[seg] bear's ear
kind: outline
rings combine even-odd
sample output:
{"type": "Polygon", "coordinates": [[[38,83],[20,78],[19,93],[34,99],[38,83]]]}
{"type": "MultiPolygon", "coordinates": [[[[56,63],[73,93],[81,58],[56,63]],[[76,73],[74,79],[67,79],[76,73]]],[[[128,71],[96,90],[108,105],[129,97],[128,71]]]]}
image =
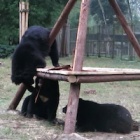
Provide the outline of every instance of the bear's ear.
{"type": "Polygon", "coordinates": [[[67,109],[67,104],[62,110],[63,113],[66,113],[67,109]]]}

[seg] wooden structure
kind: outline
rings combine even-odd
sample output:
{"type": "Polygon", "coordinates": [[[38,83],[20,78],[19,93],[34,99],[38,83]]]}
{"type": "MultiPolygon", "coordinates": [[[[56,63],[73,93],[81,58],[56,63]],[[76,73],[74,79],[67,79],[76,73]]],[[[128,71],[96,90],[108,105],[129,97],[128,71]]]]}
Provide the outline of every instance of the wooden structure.
{"type": "Polygon", "coordinates": [[[136,80],[140,80],[140,70],[138,69],[130,69],[112,68],[105,68],[87,67],[83,67],[81,71],[73,71],[71,67],[67,68],[69,69],[58,69],[54,70],[47,68],[38,68],[37,71],[38,71],[37,76],[40,77],[48,78],[48,79],[65,81],[71,83],[89,83],[106,82],[121,81],[136,80]]]}
{"type": "MultiPolygon", "coordinates": [[[[81,0],[81,7],[80,14],[78,31],[77,38],[75,53],[74,57],[73,66],[66,70],[59,70],[41,69],[37,69],[37,75],[38,77],[49,78],[55,80],[61,80],[65,81],[70,82],[70,89],[68,102],[68,106],[66,116],[64,131],[64,133],[71,133],[75,131],[75,126],[79,96],[81,83],[85,83],[104,82],[130,80],[140,80],[140,70],[136,70],[132,69],[131,70],[125,69],[106,69],[88,68],[84,68],[83,66],[84,52],[85,48],[85,44],[87,25],[87,20],[90,0],[81,0]]],[[[115,0],[109,0],[110,3],[114,10],[128,37],[139,57],[140,55],[140,46],[137,41],[137,40],[134,35],[127,23],[122,13],[115,0]]],[[[70,11],[76,1],[77,0],[69,0],[67,4],[52,31],[50,35],[50,44],[51,44],[56,36],[56,35],[62,26],[70,11]]],[[[25,85],[21,85],[15,97],[9,107],[9,109],[15,109],[19,102],[26,89],[25,85]]]]}
{"type": "Polygon", "coordinates": [[[22,36],[27,29],[28,27],[28,22],[29,8],[29,2],[26,0],[26,2],[25,2],[21,0],[20,0],[19,5],[19,41],[20,41],[22,36]]]}

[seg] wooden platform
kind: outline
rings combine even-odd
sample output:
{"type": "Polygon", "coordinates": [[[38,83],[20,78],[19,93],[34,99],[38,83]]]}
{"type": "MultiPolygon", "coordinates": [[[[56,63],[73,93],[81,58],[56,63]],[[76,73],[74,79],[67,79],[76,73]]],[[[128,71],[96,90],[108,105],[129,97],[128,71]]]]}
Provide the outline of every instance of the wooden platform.
{"type": "Polygon", "coordinates": [[[107,68],[87,67],[83,67],[82,71],[72,71],[72,68],[70,67],[66,69],[58,69],[42,68],[38,68],[37,71],[37,76],[40,77],[49,78],[49,79],[65,81],[72,83],[86,83],[103,82],[119,81],[136,80],[140,80],[140,70],[138,69],[132,69],[114,68],[107,68]]]}

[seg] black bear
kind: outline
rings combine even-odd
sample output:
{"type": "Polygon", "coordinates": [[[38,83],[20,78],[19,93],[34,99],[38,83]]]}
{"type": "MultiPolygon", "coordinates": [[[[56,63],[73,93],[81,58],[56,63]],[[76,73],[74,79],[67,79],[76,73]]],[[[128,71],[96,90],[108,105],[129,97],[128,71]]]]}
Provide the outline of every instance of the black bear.
{"type": "Polygon", "coordinates": [[[46,119],[51,122],[55,120],[56,118],[56,114],[59,102],[59,94],[60,96],[59,89],[59,85],[58,81],[54,80],[38,78],[38,77],[36,78],[35,87],[36,91],[35,91],[30,95],[26,97],[23,103],[21,110],[21,114],[27,117],[33,117],[33,115],[35,115],[40,118],[46,119]]]}
{"type": "Polygon", "coordinates": [[[54,66],[59,66],[58,59],[59,59],[57,46],[56,39],[53,43],[51,47],[49,47],[49,38],[50,30],[46,28],[39,26],[30,26],[24,34],[21,40],[21,41],[15,50],[13,54],[12,61],[12,73],[11,78],[12,82],[18,85],[18,84],[23,83],[27,86],[27,90],[34,82],[33,77],[34,76],[36,75],[36,68],[44,68],[46,65],[45,58],[46,56],[50,56],[50,57],[54,66]]]}
{"type": "MultiPolygon", "coordinates": [[[[130,133],[132,130],[132,118],[130,113],[127,109],[122,106],[113,104],[100,104],[95,102],[84,100],[80,98],[79,101],[79,103],[77,115],[77,120],[76,124],[77,130],[82,132],[87,131],[96,131],[105,132],[124,133],[130,133]]],[[[66,113],[67,107],[67,106],[63,108],[63,112],[66,113]]]]}

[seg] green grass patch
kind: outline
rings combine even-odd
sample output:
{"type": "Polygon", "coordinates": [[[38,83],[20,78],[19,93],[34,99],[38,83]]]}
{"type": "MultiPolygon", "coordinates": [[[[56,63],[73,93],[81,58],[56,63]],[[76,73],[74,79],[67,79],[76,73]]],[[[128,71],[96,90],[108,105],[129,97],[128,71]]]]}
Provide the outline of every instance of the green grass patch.
{"type": "MultiPolygon", "coordinates": [[[[0,138],[7,139],[18,139],[22,140],[31,139],[46,139],[53,138],[49,135],[56,134],[54,135],[63,133],[63,127],[52,126],[46,122],[42,121],[37,121],[34,119],[27,119],[22,117],[17,114],[12,115],[6,112],[8,107],[16,93],[19,86],[13,85],[10,78],[11,76],[11,58],[7,58],[5,59],[0,59],[1,64],[0,67],[0,107],[1,105],[0,112],[0,138]],[[43,137],[42,135],[43,132],[43,137]]],[[[118,82],[95,83],[85,84],[81,84],[80,97],[89,100],[96,101],[102,103],[114,103],[122,105],[129,109],[134,119],[140,121],[140,81],[122,81],[118,82]],[[95,91],[91,94],[90,91],[95,91]]],[[[123,61],[115,59],[104,58],[90,57],[86,57],[84,61],[84,66],[91,67],[95,67],[118,68],[135,68],[140,69],[140,61],[123,61]]],[[[57,117],[64,120],[64,115],[62,112],[62,108],[67,104],[68,100],[70,85],[69,83],[61,81],[60,84],[60,100],[59,107],[57,113],[57,117]]],[[[60,64],[65,65],[72,64],[72,57],[68,57],[64,58],[60,58],[60,64]]],[[[20,103],[17,108],[19,110],[21,109],[21,105],[24,99],[23,97],[20,103]]],[[[47,57],[47,65],[51,66],[51,61],[47,57]]],[[[29,95],[29,92],[26,92],[25,96],[29,95]]]]}

